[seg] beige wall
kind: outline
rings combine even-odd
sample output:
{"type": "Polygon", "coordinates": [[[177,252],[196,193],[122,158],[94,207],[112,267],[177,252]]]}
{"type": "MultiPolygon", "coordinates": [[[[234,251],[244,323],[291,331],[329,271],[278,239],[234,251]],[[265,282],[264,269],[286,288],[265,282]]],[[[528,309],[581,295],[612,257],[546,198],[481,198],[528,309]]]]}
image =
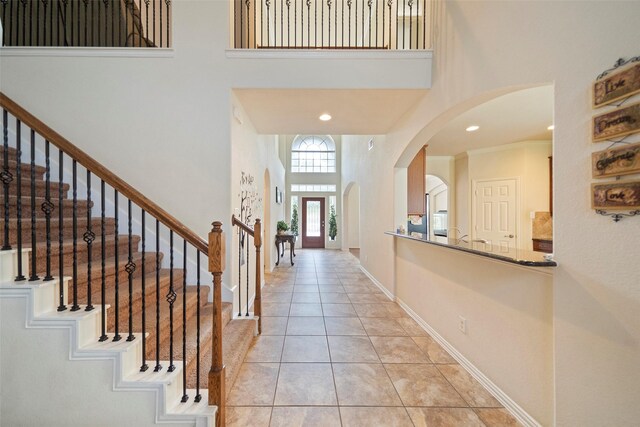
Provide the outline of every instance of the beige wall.
{"type": "Polygon", "coordinates": [[[360,248],[360,223],[361,219],[360,214],[360,188],[358,184],[353,185],[348,193],[348,248],[360,248]]]}
{"type": "MultiPolygon", "coordinates": [[[[519,187],[518,202],[518,215],[517,220],[518,248],[532,250],[532,234],[530,212],[535,211],[548,211],[549,205],[549,163],[548,158],[551,154],[551,141],[530,141],[503,145],[486,149],[468,151],[468,182],[472,192],[475,181],[496,179],[517,178],[519,187]]],[[[472,224],[475,210],[473,203],[473,197],[471,197],[471,204],[468,209],[470,215],[469,219],[472,224]]],[[[473,237],[473,230],[469,235],[473,237]]]]}
{"type": "MultiPolygon", "coordinates": [[[[377,170],[387,171],[380,181],[401,177],[393,167],[406,167],[416,152],[458,114],[499,95],[521,88],[554,83],[554,190],[554,253],[559,265],[554,271],[552,305],[553,368],[538,367],[541,381],[554,383],[555,401],[537,415],[538,396],[533,393],[519,394],[517,403],[544,422],[565,426],[634,425],[640,417],[640,408],[634,402],[640,401],[640,370],[635,368],[640,357],[639,278],[634,263],[640,247],[636,237],[640,232],[640,222],[628,219],[617,224],[593,213],[589,198],[591,152],[606,148],[607,143],[590,143],[591,85],[596,76],[620,58],[636,55],[640,29],[631,17],[640,15],[640,2],[553,2],[448,1],[440,3],[439,15],[440,29],[435,45],[434,84],[428,95],[387,137],[389,151],[379,150],[392,160],[373,162],[377,170]]],[[[399,286],[384,274],[403,265],[389,265],[388,259],[394,259],[393,247],[363,244],[361,251],[376,250],[375,262],[362,260],[364,266],[391,291],[399,286]]],[[[495,373],[490,379],[507,389],[519,378],[489,367],[492,359],[467,349],[471,362],[495,373]]],[[[371,230],[393,229],[399,214],[384,207],[379,210],[371,230]]],[[[385,185],[374,179],[361,187],[363,210],[371,208],[367,196],[385,185]]],[[[486,269],[464,263],[455,266],[483,276],[486,269]]],[[[455,272],[442,271],[441,277],[433,276],[436,282],[444,283],[453,280],[455,272]]],[[[457,307],[457,297],[439,298],[441,305],[457,307]]],[[[512,273],[509,285],[519,290],[520,276],[512,273]]],[[[424,311],[419,313],[428,324],[436,320],[432,313],[424,311]]],[[[503,325],[486,320],[484,328],[500,330],[503,325]]],[[[474,341],[478,348],[496,345],[495,341],[474,341]]],[[[398,270],[396,278],[405,274],[398,270]]]]}

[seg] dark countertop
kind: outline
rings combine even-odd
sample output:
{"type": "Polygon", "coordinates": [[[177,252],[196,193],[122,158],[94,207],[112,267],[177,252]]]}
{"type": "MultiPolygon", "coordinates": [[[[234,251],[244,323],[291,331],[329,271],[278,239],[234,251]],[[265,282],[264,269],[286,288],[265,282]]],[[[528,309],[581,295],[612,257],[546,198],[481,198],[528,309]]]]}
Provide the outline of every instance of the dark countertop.
{"type": "Polygon", "coordinates": [[[498,252],[499,248],[495,248],[489,245],[479,242],[468,242],[463,240],[449,239],[447,243],[442,243],[431,240],[426,235],[419,233],[403,234],[395,232],[384,232],[389,235],[452,249],[487,257],[493,259],[520,265],[534,267],[554,267],[558,264],[552,260],[547,260],[543,257],[548,254],[521,249],[513,249],[508,252],[498,252]]]}

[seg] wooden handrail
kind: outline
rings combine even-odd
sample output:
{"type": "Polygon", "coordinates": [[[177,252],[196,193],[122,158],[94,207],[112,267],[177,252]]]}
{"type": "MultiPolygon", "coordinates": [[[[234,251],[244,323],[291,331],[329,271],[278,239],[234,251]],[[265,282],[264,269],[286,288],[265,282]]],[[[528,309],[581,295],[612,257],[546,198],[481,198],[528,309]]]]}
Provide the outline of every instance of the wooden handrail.
{"type": "Polygon", "coordinates": [[[0,91],[0,105],[14,116],[89,170],[108,184],[183,238],[204,254],[208,254],[208,247],[207,242],[177,219],[108,169],[30,113],[0,91]]]}
{"type": "Polygon", "coordinates": [[[232,226],[237,226],[239,227],[253,237],[255,237],[254,234],[255,233],[254,228],[252,228],[244,223],[235,216],[235,214],[232,214],[232,226]]]}

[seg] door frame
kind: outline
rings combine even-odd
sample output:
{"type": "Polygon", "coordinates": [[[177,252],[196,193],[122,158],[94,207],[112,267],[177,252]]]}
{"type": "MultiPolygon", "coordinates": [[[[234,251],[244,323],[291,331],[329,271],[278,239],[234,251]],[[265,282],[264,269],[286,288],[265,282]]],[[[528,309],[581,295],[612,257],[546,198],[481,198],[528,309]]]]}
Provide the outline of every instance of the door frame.
{"type": "Polygon", "coordinates": [[[477,210],[476,206],[477,200],[477,184],[483,182],[488,182],[512,180],[515,181],[515,189],[516,193],[515,202],[515,232],[514,245],[513,249],[518,249],[520,241],[521,233],[520,226],[521,220],[520,216],[521,212],[521,202],[520,177],[516,176],[514,177],[491,178],[485,179],[473,179],[471,189],[471,216],[470,220],[471,224],[469,236],[470,236],[470,241],[476,239],[477,210]]]}
{"type": "Polygon", "coordinates": [[[325,217],[326,197],[301,197],[301,203],[302,207],[301,212],[301,226],[302,230],[301,239],[301,244],[302,248],[315,248],[324,249],[326,245],[325,241],[326,237],[325,235],[326,225],[325,217]],[[307,225],[306,222],[306,201],[320,201],[321,221],[321,231],[320,229],[321,236],[317,238],[319,243],[310,245],[307,239],[305,239],[307,225]]]}

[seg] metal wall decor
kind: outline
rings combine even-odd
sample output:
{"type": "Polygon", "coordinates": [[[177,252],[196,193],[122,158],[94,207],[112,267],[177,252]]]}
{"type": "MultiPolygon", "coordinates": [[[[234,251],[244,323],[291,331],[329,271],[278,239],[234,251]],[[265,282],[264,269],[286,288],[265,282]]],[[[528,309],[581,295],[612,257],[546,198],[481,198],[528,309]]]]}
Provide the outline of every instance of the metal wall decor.
{"type": "Polygon", "coordinates": [[[604,150],[592,153],[592,178],[616,177],[616,181],[592,183],[591,188],[592,207],[598,215],[611,217],[615,223],[626,217],[640,216],[640,181],[619,181],[621,175],[640,174],[640,142],[629,143],[625,141],[629,136],[640,133],[640,103],[622,107],[629,99],[640,93],[640,55],[626,60],[618,59],[613,67],[600,74],[593,85],[593,96],[592,105],[594,109],[609,105],[614,108],[592,118],[592,142],[611,141],[611,145],[604,150]]]}

